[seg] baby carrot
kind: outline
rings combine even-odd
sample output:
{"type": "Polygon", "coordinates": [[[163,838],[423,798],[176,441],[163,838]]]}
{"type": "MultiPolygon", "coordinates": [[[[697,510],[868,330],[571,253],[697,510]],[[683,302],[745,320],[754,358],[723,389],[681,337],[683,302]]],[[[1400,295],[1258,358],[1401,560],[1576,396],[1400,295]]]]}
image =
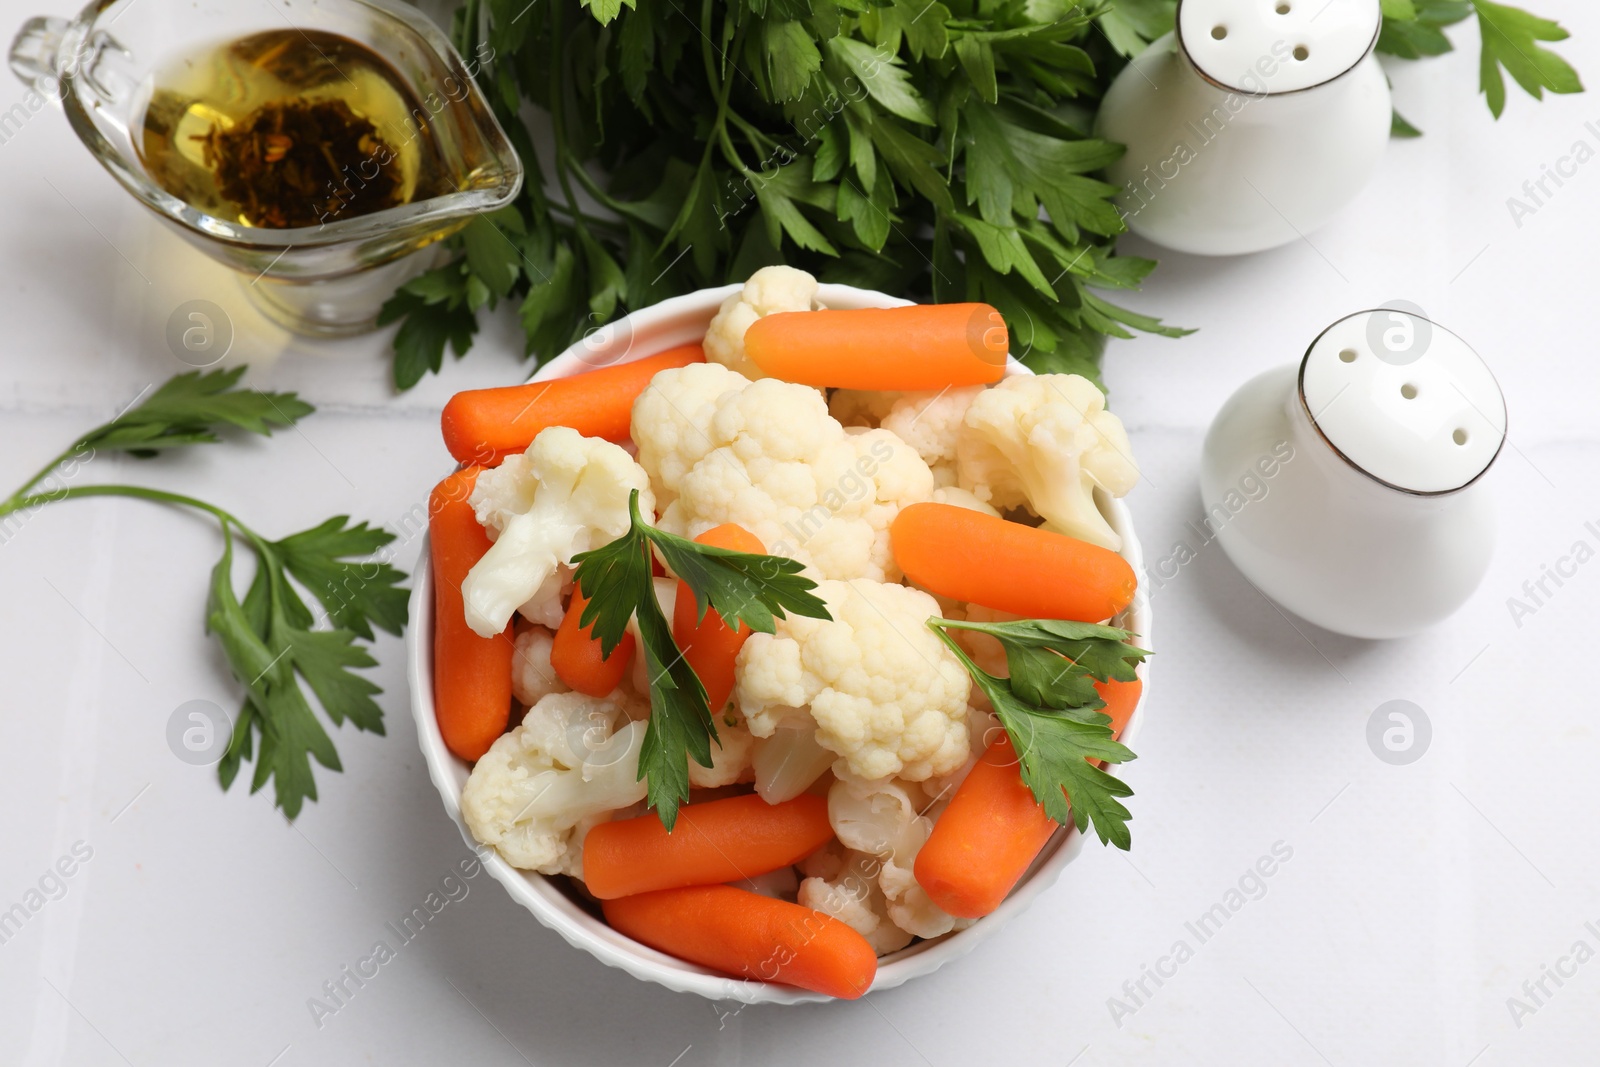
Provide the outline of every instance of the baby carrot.
{"type": "Polygon", "coordinates": [[[662,890],[602,902],[604,914],[611,926],[627,936],[675,957],[739,977],[787,984],[846,999],[857,999],[869,989],[877,972],[876,954],[863,936],[840,921],[815,910],[729,886],[717,885],[662,890]]]}
{"type": "Polygon", "coordinates": [[[1128,606],[1136,590],[1136,578],[1130,564],[1115,552],[1068,536],[943,503],[915,503],[901,510],[890,528],[891,546],[895,560],[911,580],[928,591],[957,600],[976,603],[1024,617],[1098,622],[1112,617],[1128,606]]]}
{"type": "Polygon", "coordinates": [[[1007,329],[998,311],[986,304],[966,303],[779,313],[760,318],[747,329],[744,341],[747,356],[769,376],[805,385],[867,390],[929,390],[997,382],[1003,376],[1009,345],[1007,329]]]}
{"type": "Polygon", "coordinates": [[[469,467],[447,477],[433,489],[430,499],[430,549],[435,589],[434,687],[437,720],[446,746],[458,757],[471,761],[482,756],[507,727],[511,706],[511,684],[514,644],[510,631],[489,639],[478,636],[465,623],[461,585],[467,573],[491,545],[467,500],[481,468],[469,467]]]}
{"type": "MultiPolygon", "coordinates": [[[[737,631],[728,627],[714,608],[708,608],[704,619],[697,619],[696,599],[686,583],[680,580],[674,609],[673,636],[685,659],[706,687],[709,707],[715,714],[725,706],[734,688],[736,658],[751,630],[742,624],[737,631]]],[[[698,544],[762,555],[766,550],[761,540],[737,524],[727,523],[706,531],[694,539],[698,544]]]]}
{"type": "Polygon", "coordinates": [[[633,403],[657,372],[705,360],[700,344],[678,346],[656,355],[555,380],[457,393],[445,406],[440,420],[443,436],[450,453],[459,461],[495,467],[506,455],[523,451],[542,430],[555,425],[570,426],[585,435],[615,440],[628,438],[633,403]]]}
{"type": "Polygon", "coordinates": [[[833,835],[825,798],[806,794],[773,806],[757,795],[748,794],[679,807],[676,828],[668,833],[655,813],[599,824],[583,840],[583,880],[591,893],[604,900],[662,889],[718,884],[752,877],[794,864],[826,843],[833,835]]]}
{"type": "MultiPolygon", "coordinates": [[[[1017,758],[1009,736],[1003,736],[986,750],[941,814],[915,862],[913,875],[934,903],[955,917],[976,918],[993,912],[1006,897],[1060,825],[1050,819],[1022,779],[1017,758]]],[[[1111,717],[1113,734],[1119,736],[1137,705],[1143,684],[1137,679],[1131,682],[1096,682],[1096,688],[1107,705],[1100,710],[1111,717]]]]}
{"type": "Polygon", "coordinates": [[[915,878],[933,902],[951,915],[974,919],[990,913],[1000,904],[1059,825],[1048,817],[1022,779],[1010,737],[1005,735],[988,748],[959,787],[914,861],[915,878]]]}
{"type": "Polygon", "coordinates": [[[627,632],[608,658],[601,655],[601,641],[592,636],[592,628],[581,628],[579,620],[588,601],[574,585],[569,605],[553,640],[551,652],[551,665],[558,677],[572,690],[593,697],[604,697],[616,688],[626,671],[635,649],[635,638],[627,632]]]}

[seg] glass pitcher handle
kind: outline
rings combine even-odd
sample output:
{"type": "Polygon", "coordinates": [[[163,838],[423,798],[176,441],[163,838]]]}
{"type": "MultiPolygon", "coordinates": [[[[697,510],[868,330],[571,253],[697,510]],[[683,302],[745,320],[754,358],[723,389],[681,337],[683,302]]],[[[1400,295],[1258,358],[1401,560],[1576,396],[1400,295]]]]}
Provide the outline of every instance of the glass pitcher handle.
{"type": "Polygon", "coordinates": [[[19,79],[47,97],[54,98],[59,94],[61,46],[72,24],[68,20],[57,17],[36,17],[27,21],[19,31],[12,44],[9,55],[10,67],[19,79]]]}

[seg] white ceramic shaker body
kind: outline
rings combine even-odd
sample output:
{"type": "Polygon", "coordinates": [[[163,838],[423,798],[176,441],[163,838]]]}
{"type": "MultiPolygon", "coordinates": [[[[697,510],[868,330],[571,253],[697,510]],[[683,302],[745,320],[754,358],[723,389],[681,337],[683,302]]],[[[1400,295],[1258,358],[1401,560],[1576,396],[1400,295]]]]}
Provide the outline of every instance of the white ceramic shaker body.
{"type": "Polygon", "coordinates": [[[1454,612],[1473,592],[1488,569],[1495,540],[1495,513],[1482,477],[1498,455],[1505,437],[1506,411],[1501,390],[1481,358],[1456,335],[1420,317],[1385,309],[1358,313],[1335,323],[1312,344],[1298,369],[1291,365],[1265,372],[1242,386],[1219,410],[1205,441],[1200,474],[1205,523],[1246,579],[1281,606],[1327,630],[1363,638],[1391,638],[1414,634],[1454,612]],[[1397,336],[1408,343],[1390,348],[1397,336]]]}
{"type": "Polygon", "coordinates": [[[1246,254],[1287,244],[1322,225],[1356,196],[1374,172],[1391,133],[1392,107],[1386,78],[1373,52],[1381,22],[1380,0],[1180,0],[1176,31],[1154,42],[1122,71],[1101,103],[1096,134],[1127,146],[1126,154],[1107,169],[1107,179],[1121,189],[1117,205],[1132,231],[1170,249],[1204,255],[1246,254]]]}

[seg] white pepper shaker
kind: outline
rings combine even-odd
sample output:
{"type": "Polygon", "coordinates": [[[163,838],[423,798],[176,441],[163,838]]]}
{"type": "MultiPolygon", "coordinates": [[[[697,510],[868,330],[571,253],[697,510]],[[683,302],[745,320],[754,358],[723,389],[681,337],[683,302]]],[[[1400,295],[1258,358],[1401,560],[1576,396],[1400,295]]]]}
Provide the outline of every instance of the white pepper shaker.
{"type": "Polygon", "coordinates": [[[1507,419],[1503,394],[1485,363],[1460,337],[1416,313],[1382,309],[1356,313],[1333,324],[1312,343],[1298,368],[1288,365],[1264,373],[1243,385],[1221,408],[1205,438],[1200,484],[1207,524],[1232,561],[1255,586],[1285,608],[1328,630],[1362,638],[1389,638],[1413,634],[1453,613],[1477,587],[1488,568],[1495,539],[1495,514],[1482,477],[1502,450],[1507,419]]]}
{"type": "Polygon", "coordinates": [[[1390,136],[1392,108],[1387,80],[1373,52],[1381,24],[1380,0],[1180,0],[1175,32],[1155,41],[1120,73],[1104,98],[1097,120],[1097,135],[1127,146],[1125,155],[1106,169],[1108,180],[1119,187],[1118,208],[1132,231],[1170,249],[1209,256],[1250,253],[1287,244],[1320,226],[1357,195],[1373,173],[1390,136]]]}

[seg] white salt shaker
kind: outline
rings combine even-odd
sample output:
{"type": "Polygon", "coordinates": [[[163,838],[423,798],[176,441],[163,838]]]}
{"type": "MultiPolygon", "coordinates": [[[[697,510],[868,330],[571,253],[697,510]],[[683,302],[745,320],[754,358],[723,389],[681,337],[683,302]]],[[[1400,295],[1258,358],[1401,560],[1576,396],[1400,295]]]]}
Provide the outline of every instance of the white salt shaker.
{"type": "Polygon", "coordinates": [[[1109,181],[1121,188],[1117,206],[1133,232],[1177,251],[1209,255],[1249,253],[1287,244],[1323,224],[1355,197],[1373,173],[1390,135],[1392,109],[1387,80],[1373,53],[1381,23],[1380,0],[1180,0],[1175,32],[1155,41],[1120,73],[1103,100],[1097,123],[1098,136],[1127,145],[1126,155],[1106,169],[1109,181]]]}
{"type": "Polygon", "coordinates": [[[1415,633],[1457,610],[1479,584],[1489,565],[1495,537],[1495,515],[1481,478],[1495,460],[1505,440],[1506,410],[1501,390],[1485,363],[1460,337],[1415,313],[1380,308],[1338,320],[1314,341],[1297,369],[1291,364],[1264,373],[1246,383],[1222,406],[1205,439],[1200,472],[1206,525],[1247,579],[1286,609],[1328,630],[1362,638],[1391,638],[1415,633]]]}

